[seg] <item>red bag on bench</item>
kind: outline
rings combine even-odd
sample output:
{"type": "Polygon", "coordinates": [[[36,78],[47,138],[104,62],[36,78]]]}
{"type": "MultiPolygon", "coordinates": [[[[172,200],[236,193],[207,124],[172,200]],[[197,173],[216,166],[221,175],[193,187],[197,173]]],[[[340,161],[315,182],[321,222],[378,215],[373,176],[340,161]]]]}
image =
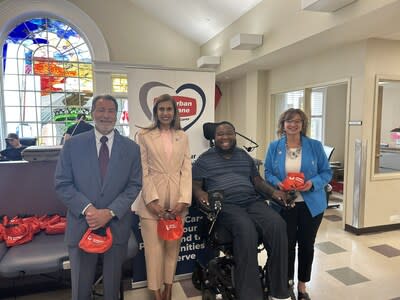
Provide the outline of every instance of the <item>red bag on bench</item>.
{"type": "Polygon", "coordinates": [[[59,221],[61,217],[57,214],[53,214],[55,215],[44,215],[38,218],[41,230],[46,230],[47,227],[49,223],[52,224],[53,224],[59,221]]]}
{"type": "Polygon", "coordinates": [[[30,242],[32,240],[33,236],[33,232],[30,224],[26,224],[22,223],[23,224],[9,224],[5,227],[3,236],[6,244],[9,247],[19,245],[30,242]]]}
{"type": "Polygon", "coordinates": [[[56,221],[49,221],[45,229],[45,233],[51,235],[59,234],[63,234],[65,232],[66,226],[66,219],[65,217],[61,217],[56,221]]]}
{"type": "Polygon", "coordinates": [[[0,242],[4,241],[3,240],[4,228],[3,224],[0,223],[0,242]]]}
{"type": "Polygon", "coordinates": [[[36,234],[40,232],[41,228],[40,229],[40,224],[38,218],[35,216],[31,216],[27,217],[21,218],[21,222],[25,224],[30,224],[33,234],[36,234]]]}
{"type": "Polygon", "coordinates": [[[7,226],[8,221],[8,217],[5,215],[0,217],[0,242],[4,240],[4,230],[6,224],[7,226]]]}

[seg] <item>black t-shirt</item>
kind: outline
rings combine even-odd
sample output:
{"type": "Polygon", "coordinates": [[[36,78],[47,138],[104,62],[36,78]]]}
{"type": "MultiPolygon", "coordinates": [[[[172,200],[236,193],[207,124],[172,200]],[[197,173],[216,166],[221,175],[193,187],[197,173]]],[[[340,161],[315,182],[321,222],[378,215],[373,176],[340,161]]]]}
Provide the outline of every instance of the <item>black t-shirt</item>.
{"type": "Polygon", "coordinates": [[[93,129],[93,126],[90,124],[84,121],[81,121],[79,124],[77,123],[70,126],[68,128],[66,132],[67,134],[72,135],[72,132],[74,136],[75,135],[88,131],[89,131],[93,129]],[[76,127],[76,129],[74,128],[76,127]],[[75,129],[75,132],[74,130],[75,129]]]}
{"type": "Polygon", "coordinates": [[[19,148],[8,148],[0,152],[2,156],[2,160],[6,160],[15,161],[22,160],[22,157],[21,152],[28,147],[23,146],[19,148]]]}

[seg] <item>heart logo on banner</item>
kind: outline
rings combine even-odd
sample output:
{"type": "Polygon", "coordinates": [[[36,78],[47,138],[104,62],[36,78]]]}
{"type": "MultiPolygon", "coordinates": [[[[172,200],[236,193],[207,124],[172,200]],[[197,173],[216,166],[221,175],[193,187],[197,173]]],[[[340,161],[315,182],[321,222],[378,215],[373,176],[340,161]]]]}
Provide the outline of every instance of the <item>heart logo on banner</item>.
{"type": "MultiPolygon", "coordinates": [[[[155,87],[167,87],[173,89],[172,87],[161,82],[152,81],[144,84],[140,89],[139,94],[139,99],[140,105],[144,113],[150,121],[152,117],[152,111],[147,102],[147,96],[150,90],[155,87]]],[[[195,119],[183,128],[184,131],[188,130],[192,126],[196,123],[203,113],[205,109],[206,101],[206,97],[204,92],[199,86],[192,83],[185,83],[176,89],[175,93],[178,94],[183,91],[188,89],[193,90],[199,94],[201,101],[201,108],[199,113],[195,119]]]]}

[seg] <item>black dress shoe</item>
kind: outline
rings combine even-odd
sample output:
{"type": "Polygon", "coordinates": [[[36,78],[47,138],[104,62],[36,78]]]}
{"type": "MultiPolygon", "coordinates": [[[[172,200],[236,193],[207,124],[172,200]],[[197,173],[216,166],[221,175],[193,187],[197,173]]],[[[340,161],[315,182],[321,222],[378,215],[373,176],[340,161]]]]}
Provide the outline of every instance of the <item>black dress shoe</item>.
{"type": "Polygon", "coordinates": [[[308,293],[306,292],[303,293],[298,291],[298,296],[297,300],[311,300],[311,299],[308,293]]]}

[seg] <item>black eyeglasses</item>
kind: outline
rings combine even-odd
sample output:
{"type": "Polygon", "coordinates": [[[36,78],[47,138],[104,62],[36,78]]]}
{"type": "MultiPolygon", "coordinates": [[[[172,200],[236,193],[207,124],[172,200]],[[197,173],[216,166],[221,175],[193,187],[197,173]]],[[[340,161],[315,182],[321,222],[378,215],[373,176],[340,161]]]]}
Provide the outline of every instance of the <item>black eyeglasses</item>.
{"type": "Polygon", "coordinates": [[[285,123],[290,123],[288,124],[292,123],[296,124],[300,124],[304,121],[300,120],[285,120],[285,123]]]}

